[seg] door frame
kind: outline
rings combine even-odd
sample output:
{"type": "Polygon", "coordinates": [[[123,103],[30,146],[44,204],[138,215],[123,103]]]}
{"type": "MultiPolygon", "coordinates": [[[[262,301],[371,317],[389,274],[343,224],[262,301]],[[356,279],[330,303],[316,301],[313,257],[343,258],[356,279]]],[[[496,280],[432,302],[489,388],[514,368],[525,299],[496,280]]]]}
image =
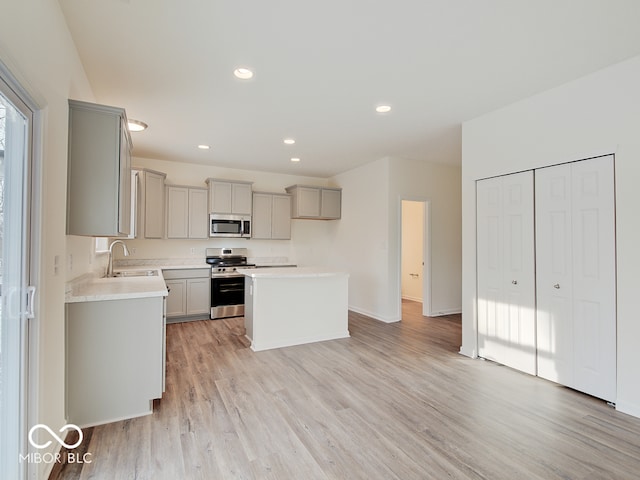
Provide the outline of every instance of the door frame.
{"type": "Polygon", "coordinates": [[[431,285],[432,267],[431,248],[432,244],[431,209],[431,200],[427,197],[422,196],[400,195],[398,202],[398,215],[397,236],[398,240],[397,259],[397,269],[396,276],[397,280],[398,318],[402,320],[402,201],[409,201],[423,203],[423,264],[422,273],[423,283],[422,287],[423,301],[422,316],[432,316],[432,292],[431,285]]]}
{"type": "MultiPolygon", "coordinates": [[[[21,450],[25,453],[33,453],[34,449],[27,441],[27,433],[31,425],[36,424],[39,417],[39,398],[40,326],[39,314],[41,301],[40,262],[41,258],[42,183],[43,137],[43,108],[22,85],[7,66],[0,59],[0,78],[12,95],[29,110],[30,121],[27,144],[28,149],[26,171],[24,199],[29,217],[26,221],[25,230],[25,271],[27,278],[25,284],[36,287],[36,293],[33,302],[34,317],[26,321],[23,333],[26,337],[23,343],[26,350],[22,356],[22,367],[24,372],[21,389],[24,396],[19,421],[22,429],[20,441],[21,450]]],[[[22,478],[38,478],[39,465],[27,461],[26,466],[21,472],[22,478]]]]}

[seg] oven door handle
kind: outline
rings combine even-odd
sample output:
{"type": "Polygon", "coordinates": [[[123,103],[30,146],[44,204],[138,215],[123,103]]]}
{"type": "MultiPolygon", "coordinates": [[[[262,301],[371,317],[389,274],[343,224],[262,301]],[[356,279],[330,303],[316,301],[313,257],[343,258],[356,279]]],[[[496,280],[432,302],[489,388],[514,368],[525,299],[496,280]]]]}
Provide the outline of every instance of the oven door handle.
{"type": "Polygon", "coordinates": [[[244,288],[231,288],[227,289],[220,289],[219,292],[222,293],[229,293],[240,292],[244,291],[244,288]]]}

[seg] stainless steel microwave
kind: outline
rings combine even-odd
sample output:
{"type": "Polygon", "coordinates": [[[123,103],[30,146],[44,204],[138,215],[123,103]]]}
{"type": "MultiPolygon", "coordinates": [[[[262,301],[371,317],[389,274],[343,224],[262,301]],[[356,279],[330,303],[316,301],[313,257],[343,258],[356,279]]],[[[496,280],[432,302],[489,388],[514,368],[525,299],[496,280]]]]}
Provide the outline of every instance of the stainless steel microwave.
{"type": "Polygon", "coordinates": [[[210,214],[209,233],[209,237],[224,237],[251,238],[251,216],[218,214],[210,214]]]}

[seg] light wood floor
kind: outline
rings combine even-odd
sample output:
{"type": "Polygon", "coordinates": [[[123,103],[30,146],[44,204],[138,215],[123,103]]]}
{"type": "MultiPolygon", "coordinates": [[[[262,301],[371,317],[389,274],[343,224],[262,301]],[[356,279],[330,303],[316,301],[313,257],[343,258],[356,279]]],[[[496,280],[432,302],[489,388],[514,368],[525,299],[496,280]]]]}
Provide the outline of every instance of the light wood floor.
{"type": "Polygon", "coordinates": [[[619,413],[599,400],[489,362],[469,359],[458,354],[461,333],[460,316],[422,318],[419,303],[404,302],[402,323],[385,324],[354,313],[349,316],[351,338],[253,353],[243,339],[242,319],[175,324],[167,326],[168,348],[167,392],[152,415],[93,428],[87,448],[93,463],[64,469],[57,478],[112,479],[385,479],[638,479],[640,475],[640,420],[619,413]]]}

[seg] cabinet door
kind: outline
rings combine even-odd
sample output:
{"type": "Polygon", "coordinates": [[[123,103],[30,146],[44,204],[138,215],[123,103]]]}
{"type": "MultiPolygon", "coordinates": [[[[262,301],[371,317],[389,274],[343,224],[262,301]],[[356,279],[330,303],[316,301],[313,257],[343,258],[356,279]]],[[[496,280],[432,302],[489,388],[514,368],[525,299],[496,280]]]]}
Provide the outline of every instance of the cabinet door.
{"type": "Polygon", "coordinates": [[[186,280],[187,295],[186,310],[186,315],[205,314],[210,313],[210,304],[209,297],[210,293],[211,281],[209,277],[205,278],[195,278],[186,280]]]}
{"type": "Polygon", "coordinates": [[[209,207],[210,213],[232,213],[232,184],[228,182],[223,182],[211,181],[209,184],[209,207]]]}
{"type": "Polygon", "coordinates": [[[158,239],[163,238],[164,232],[164,218],[165,198],[164,200],[165,190],[164,181],[165,177],[151,172],[144,172],[144,193],[145,197],[143,203],[145,211],[143,215],[144,221],[143,229],[144,231],[144,238],[154,238],[158,239]]]}
{"type": "Polygon", "coordinates": [[[166,318],[185,316],[187,310],[186,279],[177,279],[175,280],[165,280],[165,283],[169,291],[166,301],[166,318]]]}
{"type": "Polygon", "coordinates": [[[188,238],[188,215],[189,189],[184,187],[167,187],[167,238],[188,238]]]}
{"type": "Polygon", "coordinates": [[[203,239],[208,237],[208,223],[207,200],[207,195],[208,193],[206,189],[189,189],[188,194],[189,199],[188,204],[188,238],[199,238],[203,239]]]}
{"type": "Polygon", "coordinates": [[[321,217],[331,219],[339,219],[341,216],[341,191],[332,189],[321,189],[321,217]]]}
{"type": "Polygon", "coordinates": [[[287,195],[273,195],[272,212],[271,238],[276,239],[291,239],[291,197],[287,195]]]}
{"type": "Polygon", "coordinates": [[[130,186],[131,178],[131,143],[125,117],[120,117],[120,144],[119,167],[119,195],[118,199],[119,217],[119,231],[127,235],[131,232],[131,190],[130,186]]]}
{"type": "Polygon", "coordinates": [[[251,184],[232,184],[232,213],[235,214],[251,215],[252,209],[252,189],[251,184]]]}
{"type": "Polygon", "coordinates": [[[297,212],[297,216],[302,217],[320,217],[320,207],[321,197],[319,188],[303,187],[298,187],[296,192],[297,212]]]}
{"type": "Polygon", "coordinates": [[[252,232],[252,238],[259,239],[270,239],[272,234],[272,202],[273,194],[254,193],[253,196],[252,232]]]}
{"type": "Polygon", "coordinates": [[[516,369],[534,374],[536,370],[535,309],[533,171],[480,181],[477,185],[477,231],[478,293],[478,334],[480,355],[516,369]]]}

